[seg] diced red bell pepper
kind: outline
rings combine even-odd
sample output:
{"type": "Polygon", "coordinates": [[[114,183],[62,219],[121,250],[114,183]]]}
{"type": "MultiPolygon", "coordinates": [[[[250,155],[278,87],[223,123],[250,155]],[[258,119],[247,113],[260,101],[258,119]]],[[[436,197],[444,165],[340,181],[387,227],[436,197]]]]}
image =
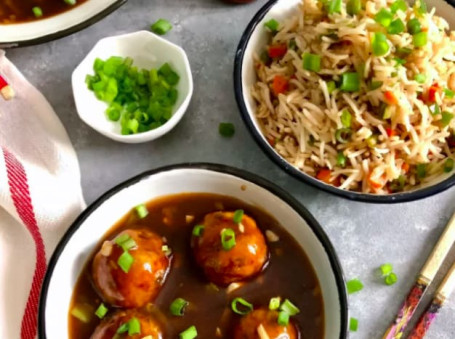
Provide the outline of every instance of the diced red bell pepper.
{"type": "Polygon", "coordinates": [[[388,137],[392,137],[396,135],[396,131],[394,129],[390,128],[385,128],[386,132],[388,136],[388,137]]]}
{"type": "Polygon", "coordinates": [[[288,81],[285,77],[280,75],[276,75],[274,78],[272,86],[273,91],[276,96],[278,96],[278,94],[286,92],[288,89],[288,81]]]}
{"type": "Polygon", "coordinates": [[[386,91],[384,92],[384,96],[385,102],[389,105],[396,105],[398,104],[398,100],[394,93],[390,91],[386,91]]]}
{"type": "Polygon", "coordinates": [[[287,45],[285,44],[276,44],[274,45],[270,45],[268,49],[268,53],[271,58],[278,58],[282,57],[286,54],[287,50],[287,45]]]}
{"type": "Polygon", "coordinates": [[[440,88],[438,84],[436,83],[435,83],[429,88],[428,92],[427,101],[429,103],[434,103],[436,100],[436,93],[440,91],[440,88]]]}
{"type": "Polygon", "coordinates": [[[316,178],[328,184],[331,184],[331,171],[328,169],[320,169],[317,173],[316,178]]]}

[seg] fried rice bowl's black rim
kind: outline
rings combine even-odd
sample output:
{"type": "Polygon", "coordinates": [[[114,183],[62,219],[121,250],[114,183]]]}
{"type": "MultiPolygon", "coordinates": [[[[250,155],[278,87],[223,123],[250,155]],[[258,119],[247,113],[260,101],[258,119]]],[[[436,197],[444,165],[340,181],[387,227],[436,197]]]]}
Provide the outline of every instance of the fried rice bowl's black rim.
{"type": "MultiPolygon", "coordinates": [[[[455,174],[434,185],[412,191],[383,195],[368,194],[344,190],[324,183],[299,170],[293,166],[276,152],[267,142],[264,138],[261,131],[255,126],[252,116],[247,109],[243,92],[243,63],[246,51],[252,35],[257,29],[261,29],[258,25],[276,3],[283,0],[271,0],[260,9],[249,23],[242,36],[236,52],[234,66],[234,88],[236,100],[243,119],[254,139],[266,155],[274,162],[286,172],[292,176],[312,186],[327,192],[350,200],[371,203],[400,203],[413,201],[425,198],[441,192],[455,185],[455,174]]],[[[450,0],[449,5],[454,6],[455,0],[450,0]]]]}
{"type": "Polygon", "coordinates": [[[339,297],[340,313],[340,331],[339,338],[343,339],[347,338],[348,314],[348,306],[344,275],[341,266],[340,261],[332,244],[322,227],[304,206],[298,202],[295,198],[281,188],[267,180],[255,174],[239,169],[224,165],[205,163],[186,163],[163,167],[145,172],[134,177],[116,186],[104,194],[82,212],[66,232],[58,244],[49,262],[47,271],[42,286],[39,304],[38,317],[38,339],[47,339],[46,330],[46,321],[45,316],[46,304],[49,286],[54,270],[64,249],[73,236],[84,223],[86,219],[106,201],[121,191],[151,176],[161,173],[177,170],[200,169],[234,176],[252,183],[262,188],[280,199],[287,204],[305,220],[320,242],[327,254],[336,282],[339,297]]]}
{"type": "Polygon", "coordinates": [[[105,17],[113,12],[127,2],[129,0],[118,0],[103,10],[92,16],[84,21],[59,31],[35,38],[30,39],[26,40],[11,41],[2,41],[0,36],[0,48],[12,48],[28,46],[35,45],[48,42],[62,38],[77,32],[86,28],[96,23],[105,17]]]}

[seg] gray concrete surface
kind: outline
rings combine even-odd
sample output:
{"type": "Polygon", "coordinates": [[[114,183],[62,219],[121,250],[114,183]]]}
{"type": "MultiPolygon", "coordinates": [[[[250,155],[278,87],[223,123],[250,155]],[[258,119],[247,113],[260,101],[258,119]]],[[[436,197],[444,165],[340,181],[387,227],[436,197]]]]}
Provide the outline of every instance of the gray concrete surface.
{"type": "MultiPolygon", "coordinates": [[[[248,22],[265,0],[259,0],[249,5],[231,6],[217,0],[130,0],[127,4],[108,17],[83,31],[57,41],[36,46],[9,50],[7,55],[27,77],[48,99],[65,125],[79,157],[82,174],[82,184],[86,200],[89,204],[105,191],[122,181],[143,171],[164,165],[190,161],[203,161],[227,164],[251,171],[275,182],[298,198],[314,215],[324,227],[338,252],[347,278],[359,277],[365,284],[365,289],[349,298],[351,315],[359,319],[359,329],[351,338],[380,338],[412,284],[416,275],[433,247],[455,207],[455,188],[422,201],[390,206],[355,203],[321,192],[290,177],[267,158],[253,140],[242,121],[234,99],[232,78],[234,54],[241,35],[248,22]],[[76,113],[71,90],[70,79],[72,71],[97,41],[106,36],[146,29],[159,17],[168,18],[175,26],[166,38],[182,46],[187,52],[193,71],[195,87],[193,100],[184,118],[172,132],[157,141],[136,145],[120,144],[105,138],[81,122],[76,113]],[[386,262],[393,263],[400,280],[392,287],[384,286],[374,273],[374,269],[386,262]],[[220,121],[232,121],[238,129],[234,138],[226,139],[219,136],[217,128],[220,121]]],[[[443,308],[426,338],[455,339],[455,296],[443,308]]],[[[450,257],[452,263],[455,258],[455,250],[450,257]]]]}

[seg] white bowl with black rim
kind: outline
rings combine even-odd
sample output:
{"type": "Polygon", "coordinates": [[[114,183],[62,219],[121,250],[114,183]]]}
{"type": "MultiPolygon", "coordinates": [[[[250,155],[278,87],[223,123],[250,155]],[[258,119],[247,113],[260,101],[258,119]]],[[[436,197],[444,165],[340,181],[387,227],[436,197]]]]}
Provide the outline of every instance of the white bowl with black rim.
{"type": "MultiPolygon", "coordinates": [[[[443,191],[455,185],[455,174],[449,173],[440,176],[437,181],[426,184],[409,191],[385,195],[362,193],[340,189],[334,186],[325,183],[307,174],[295,167],[279,154],[269,143],[261,130],[261,126],[256,117],[256,103],[251,94],[251,89],[257,80],[253,59],[254,54],[260,55],[269,41],[270,35],[263,25],[272,18],[281,21],[298,13],[301,0],[270,0],[256,13],[243,33],[236,52],[234,68],[234,88],[237,103],[243,119],[255,140],[264,152],[280,167],[289,174],[306,183],[330,193],[352,200],[373,203],[398,203],[422,199],[443,191]]],[[[427,0],[426,2],[429,9],[435,7],[437,14],[445,18],[451,27],[455,30],[455,9],[452,5],[453,1],[427,0]]]]}
{"type": "Polygon", "coordinates": [[[333,247],[323,229],[307,210],[289,194],[273,184],[251,173],[221,165],[204,164],[173,165],[147,172],[133,178],[117,186],[103,195],[82,213],[69,229],[57,247],[50,261],[43,285],[39,308],[39,339],[63,339],[68,337],[68,312],[74,287],[81,271],[100,240],[111,227],[134,207],[146,201],[169,195],[191,192],[200,193],[213,193],[234,197],[246,203],[260,208],[266,211],[277,220],[286,231],[290,233],[303,249],[312,265],[320,284],[324,306],[325,339],[342,339],[347,337],[348,308],[345,284],[340,263],[333,247]]]}

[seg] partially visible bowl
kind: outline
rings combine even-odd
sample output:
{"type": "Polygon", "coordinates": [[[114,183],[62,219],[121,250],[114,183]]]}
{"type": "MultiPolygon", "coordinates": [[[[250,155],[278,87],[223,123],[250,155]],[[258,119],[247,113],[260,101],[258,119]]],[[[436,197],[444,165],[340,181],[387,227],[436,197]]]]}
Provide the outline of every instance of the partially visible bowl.
{"type": "Polygon", "coordinates": [[[135,206],[147,201],[174,194],[193,192],[213,193],[234,197],[248,204],[259,207],[275,218],[294,238],[304,250],[313,267],[320,284],[324,301],[325,331],[324,339],[345,339],[347,334],[348,311],[346,289],[341,267],[335,251],[323,229],[307,210],[290,195],[278,187],[254,174],[220,165],[200,164],[170,166],[144,173],[123,183],[106,193],[83,212],[66,233],[51,258],[43,285],[39,311],[39,339],[67,339],[68,327],[68,313],[74,286],[85,264],[100,240],[109,229],[135,206]]]}
{"type": "MultiPolygon", "coordinates": [[[[269,40],[269,34],[264,27],[264,23],[273,18],[279,21],[284,20],[298,12],[302,0],[271,0],[260,9],[249,23],[242,36],[236,53],[234,69],[234,86],[237,103],[243,119],[254,138],[263,151],[286,172],[300,180],[324,191],[352,200],[373,203],[397,203],[417,200],[428,197],[445,190],[455,185],[455,174],[447,173],[439,177],[437,182],[433,182],[409,191],[385,195],[378,195],[367,193],[361,193],[340,189],[316,179],[293,166],[272,147],[263,134],[260,124],[256,118],[256,103],[251,94],[251,89],[257,80],[253,59],[254,52],[260,55],[269,40]]],[[[429,0],[427,4],[429,9],[436,7],[436,13],[444,17],[452,28],[455,29],[455,8],[445,1],[429,0]]]]}
{"type": "Polygon", "coordinates": [[[75,102],[78,114],[83,121],[98,132],[114,140],[126,143],[138,143],[150,141],[159,138],[171,130],[182,118],[190,102],[193,91],[193,82],[190,65],[185,51],[180,47],[148,31],[140,31],[133,33],[105,38],[99,41],[72,73],[72,85],[75,102]],[[180,80],[177,85],[178,97],[173,109],[172,116],[165,124],[155,129],[141,133],[129,135],[121,135],[120,123],[109,121],[106,117],[105,112],[107,104],[97,99],[94,93],[88,89],[85,79],[88,74],[93,74],[93,65],[96,58],[107,59],[112,56],[129,57],[133,59],[133,65],[144,69],[159,68],[163,63],[168,63],[180,75],[180,80]]]}

